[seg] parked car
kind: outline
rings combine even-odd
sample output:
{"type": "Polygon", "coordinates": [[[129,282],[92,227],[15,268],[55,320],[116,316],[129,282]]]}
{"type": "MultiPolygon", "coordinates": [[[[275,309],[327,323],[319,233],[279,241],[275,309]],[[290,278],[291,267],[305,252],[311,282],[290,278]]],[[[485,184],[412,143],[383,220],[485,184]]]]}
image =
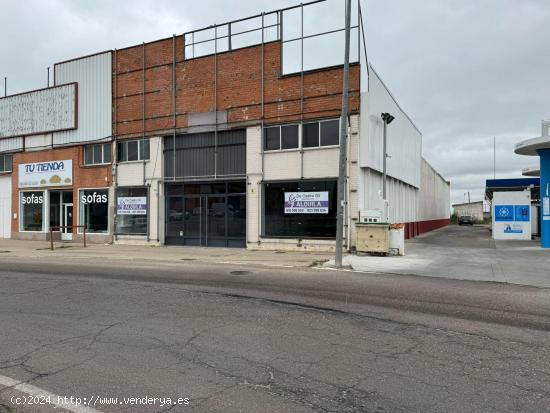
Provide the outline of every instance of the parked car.
{"type": "Polygon", "coordinates": [[[458,222],[459,225],[473,225],[473,221],[472,217],[467,215],[464,215],[459,217],[458,222]]]}

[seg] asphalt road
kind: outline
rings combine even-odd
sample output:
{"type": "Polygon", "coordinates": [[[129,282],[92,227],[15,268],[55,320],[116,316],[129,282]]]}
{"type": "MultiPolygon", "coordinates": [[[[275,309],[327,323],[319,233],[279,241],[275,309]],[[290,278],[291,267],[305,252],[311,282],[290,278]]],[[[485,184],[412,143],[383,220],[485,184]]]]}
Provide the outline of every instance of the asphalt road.
{"type": "MultiPolygon", "coordinates": [[[[396,275],[359,274],[315,269],[280,269],[214,265],[195,262],[168,263],[64,262],[45,261],[24,263],[3,258],[0,262],[0,379],[21,381],[57,395],[94,399],[96,410],[107,412],[191,412],[238,412],[379,411],[457,412],[550,411],[550,292],[544,289],[396,275]],[[175,406],[125,404],[123,397],[189,398],[189,403],[175,406]]],[[[5,386],[0,393],[6,406],[11,396],[25,394],[5,386]]],[[[47,411],[42,408],[34,410],[19,405],[15,411],[47,411]]]]}

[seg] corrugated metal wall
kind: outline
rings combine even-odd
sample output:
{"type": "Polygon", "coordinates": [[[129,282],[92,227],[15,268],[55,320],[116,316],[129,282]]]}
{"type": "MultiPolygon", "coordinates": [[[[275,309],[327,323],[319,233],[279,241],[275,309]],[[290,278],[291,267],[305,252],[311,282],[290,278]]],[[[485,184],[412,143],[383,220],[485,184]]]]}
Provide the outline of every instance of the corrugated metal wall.
{"type": "Polygon", "coordinates": [[[21,137],[17,137],[19,138],[14,138],[0,139],[0,152],[4,152],[19,151],[23,149],[23,138],[21,137]]]}
{"type": "MultiPolygon", "coordinates": [[[[391,223],[402,223],[415,221],[417,216],[417,202],[418,190],[414,187],[394,178],[388,177],[387,182],[387,196],[389,204],[389,218],[391,223]]],[[[363,204],[360,208],[363,210],[378,210],[383,211],[384,204],[382,197],[382,176],[379,172],[369,168],[361,168],[363,192],[363,204]]]]}
{"type": "Polygon", "coordinates": [[[231,130],[218,132],[217,145],[214,132],[176,136],[174,156],[174,141],[172,137],[165,137],[164,161],[166,178],[206,178],[234,176],[244,176],[246,172],[246,130],[231,130]]]}
{"type": "MultiPolygon", "coordinates": [[[[361,167],[367,167],[381,172],[383,168],[383,124],[380,114],[387,111],[396,118],[387,128],[387,152],[391,157],[387,159],[387,174],[415,187],[420,187],[421,173],[422,135],[398,104],[375,71],[370,66],[368,81],[369,92],[361,92],[361,134],[359,163],[361,167]]],[[[362,72],[366,70],[363,66],[362,72]]]]}
{"type": "Polygon", "coordinates": [[[424,221],[440,219],[445,219],[450,217],[450,183],[443,178],[428,162],[422,159],[422,178],[421,187],[418,193],[418,221],[424,221]]]}
{"type": "Polygon", "coordinates": [[[98,140],[111,137],[112,133],[112,84],[111,75],[112,71],[111,60],[111,51],[96,55],[55,65],[54,71],[55,83],[60,84],[72,82],[78,82],[78,126],[76,130],[54,133],[53,145],[60,145],[98,140]]]}

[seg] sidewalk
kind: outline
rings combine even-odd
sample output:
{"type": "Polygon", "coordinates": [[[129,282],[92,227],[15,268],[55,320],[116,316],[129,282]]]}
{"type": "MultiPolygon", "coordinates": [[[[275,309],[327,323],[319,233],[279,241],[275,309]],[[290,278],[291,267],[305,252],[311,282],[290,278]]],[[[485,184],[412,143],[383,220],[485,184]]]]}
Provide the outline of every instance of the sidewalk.
{"type": "Polygon", "coordinates": [[[81,243],[55,243],[55,251],[50,251],[50,242],[10,240],[0,239],[0,259],[4,256],[12,258],[17,257],[23,259],[71,259],[113,261],[161,261],[166,262],[195,261],[223,264],[252,264],[273,267],[308,267],[321,264],[334,257],[332,253],[272,251],[257,251],[233,248],[209,248],[199,247],[165,246],[158,247],[153,246],[117,245],[89,244],[85,249],[81,243]]]}
{"type": "MultiPolygon", "coordinates": [[[[491,239],[489,228],[480,226],[466,227],[449,226],[443,229],[431,232],[406,242],[405,256],[394,256],[382,257],[366,255],[362,256],[352,255],[344,257],[344,264],[351,266],[355,271],[364,272],[388,273],[480,281],[497,282],[533,286],[543,288],[550,288],[550,251],[542,250],[537,241],[495,241],[491,239]]],[[[333,261],[328,261],[325,266],[333,265],[333,261]]]]}

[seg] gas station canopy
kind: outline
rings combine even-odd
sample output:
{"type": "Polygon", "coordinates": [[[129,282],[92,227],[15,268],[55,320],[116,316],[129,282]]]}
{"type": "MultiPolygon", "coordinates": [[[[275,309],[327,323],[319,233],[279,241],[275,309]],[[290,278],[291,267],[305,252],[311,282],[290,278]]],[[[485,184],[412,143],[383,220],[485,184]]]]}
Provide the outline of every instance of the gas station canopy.
{"type": "Polygon", "coordinates": [[[513,179],[494,179],[486,180],[486,184],[485,195],[487,200],[492,200],[494,192],[513,191],[521,191],[530,188],[531,190],[531,201],[540,201],[540,178],[515,178],[513,179]]]}

